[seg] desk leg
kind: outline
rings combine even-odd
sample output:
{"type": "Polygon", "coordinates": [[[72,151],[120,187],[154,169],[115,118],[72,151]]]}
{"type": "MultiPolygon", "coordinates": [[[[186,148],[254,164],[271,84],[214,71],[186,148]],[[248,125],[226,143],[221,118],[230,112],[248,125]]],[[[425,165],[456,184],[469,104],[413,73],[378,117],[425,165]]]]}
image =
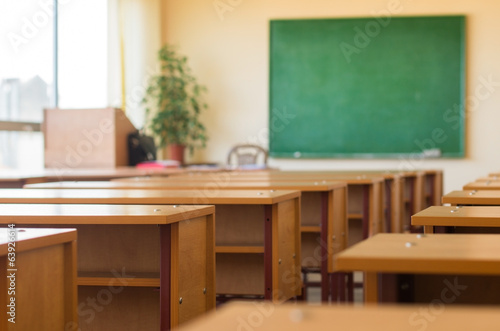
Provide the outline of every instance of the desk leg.
{"type": "Polygon", "coordinates": [[[370,192],[369,185],[363,185],[363,222],[362,220],[363,226],[363,239],[364,239],[368,238],[369,234],[370,224],[370,205],[369,207],[370,199],[370,192]]]}
{"type": "Polygon", "coordinates": [[[264,229],[264,273],[265,283],[264,296],[265,300],[273,300],[273,240],[273,228],[272,209],[272,205],[264,205],[264,216],[265,220],[264,229]]]}
{"type": "Polygon", "coordinates": [[[410,185],[409,192],[410,193],[408,211],[409,209],[410,220],[405,220],[407,223],[404,227],[403,231],[406,232],[406,231],[411,232],[412,225],[411,224],[411,215],[415,214],[416,212],[416,208],[415,199],[416,195],[415,190],[416,184],[416,180],[413,176],[409,181],[410,185]]]}
{"type": "MultiPolygon", "coordinates": [[[[9,299],[7,295],[8,293],[8,284],[6,280],[7,278],[7,254],[0,257],[0,279],[2,280],[2,284],[0,287],[0,303],[2,304],[2,308],[0,310],[2,316],[6,316],[6,306],[9,299]]],[[[1,317],[0,322],[0,330],[8,330],[8,318],[1,317]]]]}
{"type": "Polygon", "coordinates": [[[387,233],[395,232],[395,228],[392,224],[392,200],[393,188],[393,184],[394,186],[396,182],[395,178],[391,180],[384,180],[385,186],[385,197],[386,201],[385,208],[385,231],[383,232],[389,232],[387,233]]]}
{"type": "Polygon", "coordinates": [[[65,300],[67,300],[65,304],[65,315],[66,325],[78,324],[78,316],[77,312],[78,300],[77,275],[77,244],[76,240],[69,242],[64,245],[65,273],[64,277],[65,287],[65,300]]]}
{"type": "Polygon", "coordinates": [[[377,304],[378,302],[378,274],[375,272],[365,272],[364,275],[364,291],[365,303],[377,304]]]}
{"type": "Polygon", "coordinates": [[[435,175],[429,175],[427,179],[429,187],[429,192],[430,196],[429,199],[429,203],[426,204],[425,207],[435,205],[440,205],[440,203],[436,203],[435,181],[435,175]]]}
{"type": "Polygon", "coordinates": [[[431,233],[431,234],[434,233],[434,226],[430,225],[430,226],[425,225],[424,228],[424,233],[428,234],[431,233]]]}
{"type": "Polygon", "coordinates": [[[159,225],[160,231],[160,331],[170,330],[171,326],[170,324],[171,318],[171,268],[171,225],[159,225]]]}
{"type": "MultiPolygon", "coordinates": [[[[330,284],[330,278],[328,272],[328,259],[330,258],[328,255],[328,197],[329,196],[328,192],[322,192],[321,195],[321,298],[322,302],[329,302],[330,284]]],[[[332,298],[332,300],[336,300],[336,298],[332,298]]]]}

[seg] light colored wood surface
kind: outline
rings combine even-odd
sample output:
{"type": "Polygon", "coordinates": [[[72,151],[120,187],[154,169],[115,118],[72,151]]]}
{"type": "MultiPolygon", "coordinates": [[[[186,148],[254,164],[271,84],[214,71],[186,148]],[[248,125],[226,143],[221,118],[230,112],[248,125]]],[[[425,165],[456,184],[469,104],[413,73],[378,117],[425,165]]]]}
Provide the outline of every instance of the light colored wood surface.
{"type": "MultiPolygon", "coordinates": [[[[264,184],[261,190],[229,190],[228,188],[208,194],[203,193],[199,190],[146,190],[90,189],[84,190],[68,189],[64,190],[54,189],[37,190],[33,189],[17,190],[14,195],[9,191],[0,191],[0,202],[10,202],[81,203],[177,203],[181,204],[200,203],[211,203],[217,205],[217,252],[229,253],[230,249],[235,253],[251,252],[256,250],[260,252],[264,249],[264,234],[261,223],[254,221],[261,219],[264,212],[262,205],[276,203],[285,198],[297,197],[300,193],[280,190],[272,190],[267,188],[271,183],[264,184]]],[[[325,219],[328,224],[324,239],[315,241],[314,246],[321,250],[321,246],[327,246],[316,259],[318,265],[323,262],[328,264],[328,269],[332,270],[331,263],[333,253],[344,249],[347,245],[346,183],[334,182],[330,184],[304,184],[282,183],[283,187],[299,189],[304,189],[300,211],[302,220],[314,224],[319,230],[322,217],[322,208],[325,208],[325,219]],[[326,194],[327,198],[322,202],[322,194],[326,194]]],[[[299,259],[300,251],[294,250],[297,264],[309,257],[305,256],[299,259]]],[[[300,272],[299,267],[294,267],[293,275],[300,272]]],[[[301,243],[294,243],[298,248],[301,243]]],[[[285,209],[279,213],[286,213],[285,209]]],[[[287,221],[283,219],[279,223],[287,221]]]]}
{"type": "Polygon", "coordinates": [[[103,181],[120,178],[140,176],[168,176],[179,173],[183,173],[193,171],[185,168],[155,168],[147,169],[125,166],[117,166],[119,167],[107,168],[47,168],[42,170],[41,173],[46,182],[63,181],[103,181]]]}
{"type": "Polygon", "coordinates": [[[337,181],[333,180],[327,181],[292,181],[294,180],[282,181],[259,180],[251,181],[233,181],[223,182],[208,180],[210,181],[191,181],[187,182],[178,180],[170,180],[169,177],[135,177],[129,181],[128,178],[106,181],[66,181],[50,182],[25,185],[25,188],[63,189],[163,189],[198,189],[208,195],[219,190],[228,189],[242,190],[255,189],[264,189],[314,191],[326,191],[347,185],[344,181],[337,181]]]}
{"type": "Polygon", "coordinates": [[[436,331],[450,330],[463,331],[477,330],[486,331],[496,331],[500,322],[500,315],[497,307],[456,307],[448,306],[437,315],[428,314],[429,305],[381,306],[370,306],[366,307],[289,304],[274,305],[267,303],[252,303],[232,302],[212,313],[184,326],[180,331],[231,330],[240,330],[285,331],[292,330],[305,331],[334,329],[356,331],[413,331],[417,330],[436,331]]]}
{"type": "MultiPolygon", "coordinates": [[[[40,248],[67,241],[76,240],[76,231],[73,229],[58,229],[46,228],[38,229],[16,228],[16,251],[20,252],[24,250],[28,250],[40,248]]],[[[7,248],[8,238],[7,228],[0,228],[0,254],[4,256],[8,252],[7,248]]]]}
{"type": "Polygon", "coordinates": [[[109,168],[75,168],[67,167],[62,164],[59,167],[34,170],[2,169],[0,176],[0,187],[22,187],[21,184],[26,184],[47,182],[70,181],[105,181],[113,179],[143,176],[170,176],[178,174],[203,173],[209,173],[224,172],[225,168],[214,167],[202,168],[194,166],[190,166],[183,168],[140,168],[128,166],[120,166],[109,168]]]}
{"type": "MultiPolygon", "coordinates": [[[[213,249],[210,244],[210,238],[207,239],[207,228],[204,218],[199,218],[186,222],[182,222],[178,223],[177,236],[177,252],[173,251],[172,255],[179,261],[174,262],[179,266],[173,270],[177,270],[178,284],[178,296],[172,296],[172,303],[178,307],[179,313],[179,319],[178,323],[184,323],[205,313],[215,307],[215,295],[212,297],[207,296],[207,290],[215,281],[215,274],[211,274],[207,271],[214,272],[213,267],[209,268],[208,266],[213,258],[213,249]],[[199,272],[194,272],[194,269],[199,270],[199,272]]],[[[213,289],[210,293],[214,294],[213,289]]]]}
{"type": "Polygon", "coordinates": [[[38,174],[33,172],[2,169],[0,173],[0,188],[21,188],[25,185],[37,183],[41,183],[46,181],[45,177],[41,174],[38,174]]]}
{"type": "MultiPolygon", "coordinates": [[[[286,182],[290,183],[297,182],[306,182],[315,185],[326,184],[333,181],[347,182],[349,184],[367,184],[384,180],[384,176],[377,174],[372,175],[368,174],[330,173],[312,172],[308,173],[304,172],[297,172],[273,171],[268,173],[252,172],[239,173],[227,172],[210,174],[188,175],[190,174],[169,177],[165,178],[150,177],[149,181],[153,182],[158,180],[162,181],[177,182],[179,185],[183,183],[200,183],[212,182],[221,186],[225,183],[234,182],[262,181],[269,182],[286,182]]],[[[115,180],[118,181],[133,182],[142,181],[142,179],[125,178],[115,180]]]]}
{"type": "Polygon", "coordinates": [[[81,314],[79,326],[81,330],[97,331],[108,330],[160,330],[160,320],[161,316],[159,307],[160,293],[157,288],[145,288],[128,286],[126,287],[120,283],[116,283],[112,288],[109,287],[79,286],[78,292],[81,306],[80,307],[81,314]],[[86,301],[88,297],[90,301],[86,301]]]}
{"type": "Polygon", "coordinates": [[[493,177],[495,177],[500,178],[500,172],[492,172],[488,174],[488,176],[493,177]]]}
{"type": "Polygon", "coordinates": [[[127,138],[128,134],[136,131],[135,127],[120,109],[105,108],[103,109],[44,109],[44,119],[42,127],[44,134],[44,156],[46,168],[76,168],[109,167],[124,166],[128,165],[128,155],[127,138]]]}
{"type": "Polygon", "coordinates": [[[3,280],[0,288],[2,303],[2,319],[0,319],[0,330],[63,330],[74,325],[78,325],[77,304],[77,292],[75,255],[77,234],[75,229],[28,229],[15,227],[15,246],[9,243],[9,231],[5,228],[0,228],[0,260],[2,264],[2,270],[0,274],[3,280]],[[7,300],[11,303],[10,298],[15,298],[15,316],[8,315],[7,300]],[[15,324],[7,321],[14,316],[15,324]],[[6,278],[14,274],[15,278],[6,278]],[[14,252],[8,248],[15,248],[14,252]],[[12,261],[13,265],[7,264],[12,261]]]}
{"type": "MultiPolygon", "coordinates": [[[[365,274],[364,291],[366,303],[378,303],[379,294],[380,273],[442,275],[462,275],[497,276],[493,282],[494,284],[500,273],[500,256],[497,252],[500,247],[500,235],[486,234],[384,234],[378,234],[338,254],[335,258],[335,268],[339,271],[363,271],[365,274]]],[[[480,294],[474,293],[476,297],[481,298],[480,294]]]]}
{"type": "MultiPolygon", "coordinates": [[[[361,184],[360,180],[378,177],[383,177],[386,183],[391,189],[390,197],[385,202],[386,208],[391,208],[391,232],[408,231],[410,226],[410,215],[430,205],[438,204],[442,194],[442,171],[434,169],[405,171],[397,170],[365,170],[339,171],[268,171],[240,172],[236,171],[214,174],[200,174],[192,173],[175,175],[163,180],[174,180],[186,182],[201,181],[211,181],[222,185],[239,181],[259,181],[264,180],[281,181],[285,178],[304,181],[311,180],[320,183],[330,180],[347,180],[350,185],[361,184]],[[399,229],[402,225],[403,229],[399,229]]],[[[117,179],[130,182],[138,179],[129,179],[117,179]]],[[[150,177],[150,181],[158,180],[158,177],[150,177]]]]}
{"type": "Polygon", "coordinates": [[[433,206],[427,208],[420,212],[412,216],[412,224],[426,226],[445,226],[468,227],[500,227],[500,206],[465,206],[461,207],[453,206],[433,206]]]}
{"type": "Polygon", "coordinates": [[[472,182],[468,183],[463,186],[463,190],[500,190],[500,181],[475,181],[477,182],[472,182]]]}
{"type": "MultiPolygon", "coordinates": [[[[350,209],[348,216],[350,218],[354,218],[358,215],[363,215],[365,219],[368,229],[366,235],[380,232],[384,228],[383,219],[384,207],[383,205],[384,179],[379,176],[371,178],[364,178],[361,176],[350,176],[343,176],[341,180],[347,183],[349,187],[349,192],[348,205],[350,209]],[[367,197],[366,201],[364,200],[365,192],[367,197]]],[[[166,188],[180,190],[188,188],[194,189],[198,189],[199,195],[208,197],[219,194],[223,191],[224,186],[217,183],[216,181],[205,183],[201,181],[194,181],[189,183],[185,183],[181,181],[177,182],[153,178],[144,180],[136,179],[130,181],[120,182],[116,181],[106,182],[68,182],[46,183],[31,185],[27,185],[26,188],[64,188],[69,189],[96,188],[131,189],[135,188],[148,189],[161,189],[166,188]]],[[[308,189],[299,182],[293,182],[294,179],[285,179],[275,181],[264,181],[263,184],[233,184],[235,189],[239,185],[246,187],[257,185],[263,185],[268,188],[276,186],[285,185],[306,190],[327,190],[331,188],[329,182],[318,181],[318,185],[312,184],[308,180],[305,185],[311,187],[308,189]],[[328,185],[322,188],[321,185],[328,185]]]]}
{"type": "Polygon", "coordinates": [[[143,318],[143,326],[159,329],[159,321],[148,320],[146,316],[165,316],[165,314],[158,315],[161,306],[158,297],[165,297],[168,290],[169,299],[176,304],[170,306],[171,319],[165,322],[173,326],[195,317],[215,307],[215,269],[214,206],[130,205],[95,205],[3,204],[0,207],[0,223],[28,224],[33,227],[40,227],[50,224],[56,227],[74,225],[78,230],[78,265],[75,269],[74,279],[76,284],[76,268],[79,271],[78,283],[80,292],[93,293],[93,297],[84,296],[79,300],[78,305],[84,307],[85,312],[93,312],[81,320],[79,326],[83,330],[106,330],[110,319],[116,319],[113,326],[122,329],[127,329],[143,318]],[[169,246],[168,255],[173,264],[164,265],[165,258],[161,242],[169,246]],[[171,281],[167,284],[161,282],[162,274],[159,270],[169,271],[171,281]],[[87,298],[97,298],[100,310],[90,307],[87,298]],[[141,309],[133,308],[141,300],[151,312],[144,313],[141,309]],[[162,238],[161,231],[169,226],[168,237],[162,238]],[[179,297],[185,297],[184,306],[179,310],[179,297]],[[197,272],[193,274],[192,263],[196,264],[197,272]],[[200,289],[199,293],[191,293],[194,287],[200,289]],[[172,292],[176,295],[175,299],[171,297],[172,292]]]}
{"type": "Polygon", "coordinates": [[[480,177],[475,179],[475,181],[481,182],[486,181],[496,181],[500,180],[500,178],[497,176],[489,176],[485,177],[480,177]]]}
{"type": "MultiPolygon", "coordinates": [[[[345,173],[336,174],[331,172],[325,173],[286,172],[268,171],[266,172],[238,173],[197,174],[181,175],[170,178],[161,178],[155,177],[126,179],[113,181],[113,183],[120,182],[127,188],[141,186],[150,188],[161,187],[172,189],[183,189],[187,187],[202,190],[209,190],[220,191],[222,187],[241,188],[249,188],[261,186],[274,189],[283,185],[287,188],[296,188],[302,191],[319,191],[330,190],[331,181],[339,181],[347,183],[349,192],[348,205],[349,210],[348,219],[362,215],[366,228],[363,232],[364,237],[384,231],[384,197],[384,177],[377,175],[361,175],[345,173]]],[[[393,203],[394,209],[390,211],[396,222],[400,222],[400,210],[402,203],[399,199],[393,203]]],[[[387,200],[392,202],[401,196],[397,194],[387,200]]],[[[65,187],[72,187],[70,183],[58,184],[65,187]]],[[[389,178],[399,178],[397,174],[389,178]]],[[[121,187],[118,185],[109,185],[115,187],[121,187]]],[[[44,187],[48,185],[39,185],[44,187]]]]}
{"type": "Polygon", "coordinates": [[[500,191],[492,190],[483,190],[479,191],[473,190],[461,190],[459,191],[453,191],[446,194],[442,197],[442,203],[446,204],[457,205],[500,205],[500,191]]]}
{"type": "Polygon", "coordinates": [[[70,225],[75,224],[138,224],[142,225],[149,224],[169,224],[196,217],[209,215],[215,212],[214,206],[208,205],[178,205],[132,205],[80,204],[2,204],[0,207],[0,223],[7,224],[14,221],[19,224],[65,224],[70,225]]]}
{"type": "MultiPolygon", "coordinates": [[[[107,189],[101,188],[84,190],[76,189],[67,189],[63,190],[53,189],[35,190],[37,189],[24,189],[20,190],[0,189],[0,200],[3,203],[66,203],[85,204],[89,203],[110,204],[227,204],[272,204],[276,203],[300,196],[300,191],[294,190],[269,190],[265,189],[259,190],[220,190],[208,192],[197,190],[188,189],[180,190],[171,190],[123,189],[107,189]]],[[[111,184],[113,182],[102,182],[111,184]]]]}
{"type": "Polygon", "coordinates": [[[462,234],[378,234],[336,255],[335,262],[335,270],[342,271],[389,272],[395,273],[458,274],[481,275],[500,275],[500,235],[487,234],[481,235],[470,234],[466,235],[462,234]]]}
{"type": "MultiPolygon", "coordinates": [[[[106,224],[122,224],[126,221],[130,224],[137,224],[141,213],[147,212],[156,216],[169,210],[176,210],[174,206],[151,205],[151,207],[145,206],[135,206],[130,204],[147,203],[164,204],[168,203],[183,204],[176,208],[183,211],[183,215],[189,215],[189,219],[197,216],[185,204],[200,203],[217,205],[217,217],[216,246],[224,246],[226,253],[229,246],[237,247],[235,253],[241,253],[241,246],[262,247],[266,253],[264,241],[265,231],[264,206],[271,206],[275,208],[281,203],[293,201],[293,206],[282,209],[273,218],[272,222],[276,227],[274,231],[287,224],[293,224],[293,230],[288,237],[293,238],[292,246],[285,248],[292,250],[286,255],[300,257],[300,242],[295,241],[299,234],[300,210],[295,205],[300,203],[300,191],[260,190],[221,190],[209,195],[193,190],[77,190],[37,190],[23,189],[14,191],[19,198],[14,201],[29,203],[73,203],[71,210],[76,208],[80,210],[77,214],[84,213],[74,218],[68,218],[67,222],[86,222],[82,215],[97,214],[104,214],[108,216],[101,221],[106,224]],[[128,212],[118,217],[113,218],[108,215],[115,207],[124,209],[128,212]],[[118,203],[130,205],[81,205],[73,205],[77,203],[92,203],[107,204],[118,203]],[[29,199],[30,193],[41,198],[29,199]],[[142,208],[139,212],[134,208],[142,208]],[[287,208],[293,209],[290,213],[287,208]],[[286,218],[280,215],[288,215],[286,218]]],[[[300,282],[300,269],[295,266],[289,265],[279,269],[298,276],[295,281],[300,282]]],[[[149,217],[145,220],[141,219],[142,224],[154,224],[159,222],[153,217],[149,217]]],[[[271,293],[281,291],[281,287],[272,287],[271,293]]],[[[6,200],[13,201],[7,198],[12,192],[4,190],[6,200]]],[[[38,205],[37,209],[48,208],[49,205],[38,205]]],[[[286,287],[296,288],[295,284],[287,283],[286,287]]],[[[59,209],[66,210],[65,205],[57,205],[59,209]]],[[[269,271],[276,277],[277,269],[269,271]]],[[[285,284],[275,282],[274,285],[281,286],[285,284]]],[[[269,246],[267,250],[271,251],[273,247],[269,246]]],[[[240,265],[246,262],[240,260],[240,265]]]]}

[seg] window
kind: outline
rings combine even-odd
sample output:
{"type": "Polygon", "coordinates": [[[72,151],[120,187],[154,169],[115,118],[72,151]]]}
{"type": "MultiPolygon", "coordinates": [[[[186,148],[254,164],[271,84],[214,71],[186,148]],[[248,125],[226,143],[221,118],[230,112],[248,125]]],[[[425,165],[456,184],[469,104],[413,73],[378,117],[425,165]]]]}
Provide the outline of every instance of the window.
{"type": "Polygon", "coordinates": [[[107,0],[18,0],[0,2],[0,159],[0,168],[43,168],[43,138],[39,124],[43,119],[43,108],[58,106],[62,108],[94,108],[107,106],[107,19],[107,0]],[[55,52],[55,26],[54,21],[57,17],[57,49],[55,52]],[[57,1],[57,14],[55,5],[57,1]]]}
{"type": "Polygon", "coordinates": [[[101,0],[71,0],[67,4],[59,6],[58,45],[58,88],[59,92],[58,105],[62,108],[98,108],[107,107],[108,103],[107,96],[107,86],[108,82],[107,73],[108,50],[107,25],[107,1],[101,0]]]}

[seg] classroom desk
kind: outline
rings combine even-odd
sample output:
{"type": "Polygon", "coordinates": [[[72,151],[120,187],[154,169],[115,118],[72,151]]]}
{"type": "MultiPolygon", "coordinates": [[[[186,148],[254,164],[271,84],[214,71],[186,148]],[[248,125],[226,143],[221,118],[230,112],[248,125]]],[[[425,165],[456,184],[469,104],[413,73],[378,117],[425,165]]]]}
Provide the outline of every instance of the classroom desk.
{"type": "Polygon", "coordinates": [[[465,227],[483,228],[492,227],[500,227],[500,206],[432,206],[412,216],[412,224],[423,226],[425,233],[433,233],[436,226],[465,227]]]}
{"type": "Polygon", "coordinates": [[[77,304],[76,259],[76,246],[77,234],[75,229],[29,229],[13,226],[8,228],[0,228],[0,277],[2,281],[0,287],[0,302],[2,302],[0,325],[0,330],[38,330],[42,331],[65,330],[74,330],[74,326],[78,325],[77,304]]]}
{"type": "Polygon", "coordinates": [[[177,174],[184,174],[193,172],[200,173],[225,171],[225,168],[213,167],[198,167],[194,166],[190,167],[174,168],[151,168],[147,169],[134,167],[101,168],[71,168],[67,167],[55,168],[48,168],[36,170],[22,170],[0,169],[0,188],[19,188],[26,184],[46,182],[75,180],[82,181],[108,180],[113,179],[140,176],[169,176],[177,174]]]}
{"type": "Polygon", "coordinates": [[[500,178],[500,172],[493,172],[488,174],[489,177],[493,177],[500,178]]]}
{"type": "Polygon", "coordinates": [[[31,174],[26,172],[18,171],[0,170],[0,188],[21,188],[25,185],[29,184],[45,182],[46,181],[44,176],[40,174],[31,174]]]}
{"type": "MultiPolygon", "coordinates": [[[[374,172],[291,172],[281,172],[273,171],[252,173],[254,172],[237,172],[205,173],[198,173],[180,174],[168,177],[150,177],[144,180],[144,177],[115,179],[118,181],[132,182],[137,180],[162,181],[193,184],[194,183],[208,183],[215,184],[219,187],[237,184],[241,185],[255,183],[296,183],[301,182],[318,184],[322,184],[333,181],[344,181],[350,186],[351,196],[351,200],[358,200],[357,195],[362,194],[356,185],[360,185],[359,179],[368,180],[372,178],[378,179],[383,177],[384,181],[384,187],[382,188],[381,199],[385,207],[384,214],[386,223],[381,225],[386,232],[394,231],[399,232],[404,215],[408,213],[408,219],[407,224],[410,225],[410,212],[406,213],[404,200],[405,186],[414,183],[410,180],[405,180],[413,178],[408,173],[374,172]]],[[[351,218],[358,218],[359,214],[351,213],[351,218]]],[[[356,209],[351,206],[351,209],[356,209]]]]}
{"type": "MultiPolygon", "coordinates": [[[[326,301],[331,297],[335,302],[337,299],[344,300],[344,292],[338,292],[333,284],[338,284],[338,288],[345,288],[342,283],[342,276],[338,280],[338,275],[333,274],[332,255],[347,247],[348,234],[347,213],[347,187],[345,182],[328,182],[324,183],[310,182],[261,182],[211,181],[206,183],[202,181],[190,181],[191,186],[186,183],[178,184],[163,181],[157,177],[140,177],[145,182],[172,183],[175,187],[163,187],[171,189],[195,189],[202,194],[209,196],[216,196],[218,190],[246,190],[250,189],[273,190],[296,190],[301,191],[301,225],[300,229],[301,235],[301,260],[305,276],[310,268],[318,268],[322,275],[321,282],[322,300],[326,301]]],[[[0,191],[0,202],[18,202],[14,198],[30,197],[34,198],[44,194],[29,193],[25,190],[12,195],[10,191],[0,191]]],[[[106,185],[116,186],[113,181],[106,185]]],[[[142,182],[136,178],[133,182],[142,182]]],[[[134,188],[140,185],[134,183],[134,188]]],[[[88,181],[82,184],[89,185],[88,181]]],[[[58,195],[54,191],[52,195],[58,195]]]]}
{"type": "MultiPolygon", "coordinates": [[[[385,234],[378,234],[338,254],[335,258],[335,266],[338,271],[364,271],[365,303],[378,303],[378,294],[379,274],[384,273],[465,275],[473,275],[500,276],[500,235],[486,234],[385,234]]],[[[443,284],[440,285],[442,291],[443,284]]]]}
{"type": "MultiPolygon", "coordinates": [[[[363,237],[365,238],[375,233],[381,232],[383,227],[383,199],[384,179],[379,176],[372,178],[365,178],[350,176],[341,176],[337,178],[329,178],[328,180],[314,181],[319,184],[323,184],[331,181],[341,181],[346,183],[348,187],[348,220],[363,220],[363,237]]],[[[119,179],[110,181],[72,182],[68,181],[60,182],[32,184],[26,185],[25,188],[42,189],[100,189],[104,188],[115,189],[184,189],[198,185],[207,185],[206,190],[209,194],[212,190],[217,191],[223,186],[216,181],[208,184],[182,184],[182,181],[178,181],[156,180],[159,178],[153,177],[148,180],[142,180],[141,176],[141,180],[135,179],[119,179]]],[[[301,183],[295,178],[283,178],[279,180],[254,179],[254,181],[274,183],[285,182],[290,182],[301,183]]]]}
{"type": "Polygon", "coordinates": [[[479,191],[473,190],[463,190],[459,191],[453,191],[447,194],[442,197],[442,204],[449,204],[453,206],[460,205],[491,205],[489,206],[500,205],[500,191],[494,190],[483,190],[479,191]]]}
{"type": "Polygon", "coordinates": [[[166,330],[215,308],[214,206],[171,206],[163,205],[135,206],[127,205],[0,204],[0,224],[15,224],[20,227],[72,227],[78,230],[77,265],[79,330],[166,330]]]}
{"type": "MultiPolygon", "coordinates": [[[[233,180],[236,178],[265,178],[285,176],[291,176],[295,178],[323,180],[325,176],[380,176],[384,177],[386,185],[385,194],[385,200],[386,212],[391,211],[393,212],[386,215],[386,219],[392,226],[386,228],[387,232],[420,231],[419,229],[411,228],[410,221],[411,215],[431,205],[439,205],[441,197],[443,194],[443,175],[442,170],[436,169],[414,170],[368,170],[363,170],[308,171],[287,171],[271,170],[249,171],[236,171],[229,172],[233,180]],[[401,223],[395,223],[399,219],[401,223]]],[[[205,174],[189,173],[185,174],[179,173],[168,177],[171,179],[176,179],[180,177],[186,177],[193,178],[207,176],[211,176],[211,174],[205,174]]]]}
{"type": "Polygon", "coordinates": [[[217,212],[215,236],[215,250],[217,254],[216,271],[217,294],[221,297],[225,295],[246,295],[261,296],[269,300],[287,300],[301,294],[300,260],[300,191],[293,190],[221,190],[208,195],[204,192],[192,190],[137,190],[97,189],[79,190],[69,189],[65,190],[55,189],[38,190],[34,189],[0,189],[0,203],[29,203],[116,204],[131,205],[136,204],[145,205],[180,204],[184,205],[197,204],[216,205],[217,212]]]}
{"type": "Polygon", "coordinates": [[[474,181],[476,182],[471,182],[466,184],[463,186],[463,190],[500,190],[500,181],[474,181]]]}
{"type": "Polygon", "coordinates": [[[490,181],[496,181],[500,180],[498,176],[489,176],[487,177],[480,177],[475,179],[475,181],[479,182],[490,181]]]}
{"type": "MultiPolygon", "coordinates": [[[[173,176],[170,178],[161,178],[151,177],[150,181],[158,181],[163,184],[147,184],[150,185],[168,186],[170,188],[182,187],[185,185],[191,186],[208,185],[218,188],[230,182],[266,182],[270,183],[291,182],[297,183],[302,182],[309,182],[313,181],[319,184],[326,183],[330,181],[341,181],[346,183],[348,187],[348,219],[353,221],[357,220],[361,220],[362,234],[352,242],[351,240],[356,236],[350,236],[349,245],[353,243],[376,233],[384,231],[384,178],[380,176],[370,176],[342,175],[344,174],[326,176],[321,174],[309,173],[306,175],[297,174],[292,172],[268,171],[257,171],[255,172],[230,172],[218,174],[210,174],[206,176],[202,174],[198,174],[182,176],[173,176]]],[[[138,180],[131,178],[116,179],[115,181],[125,182],[129,185],[137,185],[138,180]]]]}
{"type": "MultiPolygon", "coordinates": [[[[338,292],[337,288],[344,289],[343,278],[333,273],[332,259],[333,255],[347,247],[348,237],[347,208],[347,184],[339,181],[320,182],[306,181],[302,182],[242,181],[232,181],[227,176],[211,174],[205,181],[200,178],[193,180],[171,181],[164,178],[152,177],[137,177],[130,182],[139,183],[143,182],[150,183],[156,182],[165,184],[161,188],[170,189],[193,189],[203,192],[207,195],[214,195],[219,190],[253,190],[257,189],[274,190],[296,190],[301,191],[301,260],[305,276],[311,268],[319,268],[321,276],[322,301],[328,301],[329,297],[334,301],[338,299],[344,300],[344,291],[338,292]]],[[[130,183],[126,180],[116,180],[117,182],[130,183]]]]}
{"type": "Polygon", "coordinates": [[[263,303],[232,302],[182,327],[179,331],[234,330],[253,330],[266,331],[301,331],[324,330],[377,331],[416,331],[420,330],[433,331],[441,331],[445,330],[464,331],[476,330],[487,331],[497,331],[500,324],[500,315],[497,307],[480,307],[468,306],[464,307],[448,306],[442,311],[428,305],[413,305],[367,306],[361,307],[294,304],[271,305],[263,303]]]}

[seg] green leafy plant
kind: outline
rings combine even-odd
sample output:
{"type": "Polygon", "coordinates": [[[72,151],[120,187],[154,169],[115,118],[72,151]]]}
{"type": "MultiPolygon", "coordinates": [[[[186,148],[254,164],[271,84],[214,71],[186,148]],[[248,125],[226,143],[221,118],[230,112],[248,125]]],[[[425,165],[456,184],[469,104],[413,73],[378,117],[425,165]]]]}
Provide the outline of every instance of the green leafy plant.
{"type": "Polygon", "coordinates": [[[201,101],[202,94],[206,92],[206,87],[197,83],[196,79],[192,74],[187,62],[187,57],[178,54],[172,45],[166,44],[159,50],[158,57],[161,67],[161,72],[151,77],[143,102],[146,106],[146,122],[150,131],[157,139],[159,147],[164,147],[170,144],[184,145],[192,152],[194,148],[205,148],[207,138],[205,126],[198,120],[202,110],[208,108],[206,104],[201,101]]]}

